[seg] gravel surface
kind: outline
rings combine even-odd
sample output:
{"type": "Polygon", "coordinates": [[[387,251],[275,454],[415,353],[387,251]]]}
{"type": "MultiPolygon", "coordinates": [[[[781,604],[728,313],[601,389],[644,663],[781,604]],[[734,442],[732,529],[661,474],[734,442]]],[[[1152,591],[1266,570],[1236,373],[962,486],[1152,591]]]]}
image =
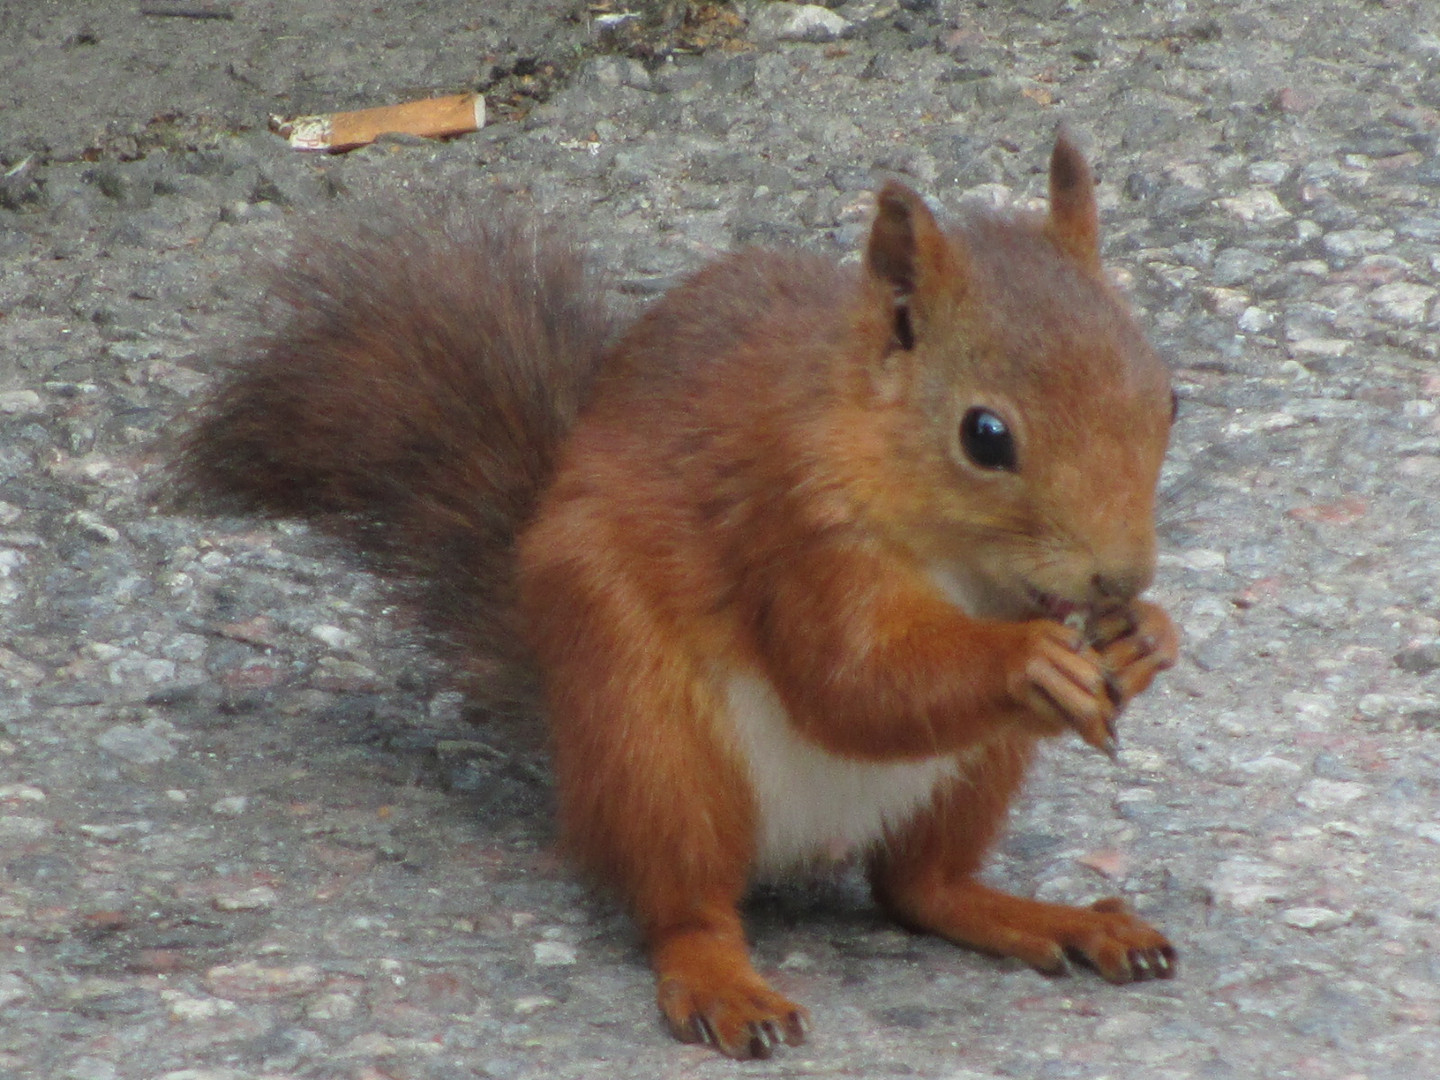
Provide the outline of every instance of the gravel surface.
{"type": "Polygon", "coordinates": [[[690,22],[631,21],[603,39],[574,2],[228,3],[229,20],[145,15],[130,1],[0,0],[0,690],[0,1078],[345,1078],[791,1076],[1398,1080],[1433,1076],[1440,1053],[1440,325],[1440,12],[1431,0],[853,0],[828,11],[786,4],[688,5],[690,22]],[[992,870],[998,883],[1073,902],[1119,891],[1172,936],[1183,958],[1176,981],[1115,989],[1083,973],[1056,981],[885,926],[852,876],[757,896],[750,917],[759,964],[815,1015],[809,1045],[740,1067],[664,1035],[634,931],[612,907],[583,890],[551,854],[546,765],[533,727],[477,726],[362,573],[301,528],[183,517],[155,509],[164,434],[209,387],[258,288],[246,266],[284,246],[297,211],[344,214],[350,196],[446,189],[493,192],[573,224],[634,306],[721,250],[756,241],[854,253],[877,177],[899,174],[943,206],[1030,201],[1043,193],[1045,152],[1061,120],[1090,148],[1100,173],[1107,256],[1175,370],[1182,406],[1167,477],[1159,597],[1186,630],[1183,662],[1127,714],[1118,767],[1074,742],[1053,747],[992,870]],[[342,157],[302,156],[266,131],[268,114],[348,108],[470,88],[488,90],[496,124],[445,145],[397,137],[342,157]]]}

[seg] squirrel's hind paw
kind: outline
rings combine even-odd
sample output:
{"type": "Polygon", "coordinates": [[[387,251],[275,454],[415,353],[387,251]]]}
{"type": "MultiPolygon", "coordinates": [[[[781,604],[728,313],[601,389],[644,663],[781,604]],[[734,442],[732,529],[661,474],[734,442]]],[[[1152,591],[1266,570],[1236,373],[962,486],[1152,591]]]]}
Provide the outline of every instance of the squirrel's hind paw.
{"type": "Polygon", "coordinates": [[[1094,913],[1090,927],[1078,940],[1066,943],[1066,951],[1073,958],[1095,970],[1110,982],[1120,984],[1151,979],[1168,979],[1175,975],[1177,955],[1175,949],[1161,933],[1136,916],[1125,902],[1118,898],[1106,898],[1095,903],[1087,909],[1079,909],[1079,914],[1094,913]]]}
{"type": "Polygon", "coordinates": [[[733,1059],[768,1059],[779,1045],[795,1046],[803,1042],[809,1027],[808,1014],[804,1008],[773,992],[761,982],[757,986],[740,983],[725,985],[689,986],[672,977],[661,981],[659,1003],[670,1030],[680,1041],[704,1043],[733,1059]]]}
{"type": "Polygon", "coordinates": [[[769,1058],[780,1044],[796,1046],[805,1040],[809,1022],[807,1010],[772,990],[751,965],[742,938],[721,934],[698,932],[672,935],[654,950],[651,957],[657,971],[657,1002],[672,1033],[681,1041],[703,1043],[730,1057],[740,1059],[769,1058]]]}
{"type": "Polygon", "coordinates": [[[1085,908],[1047,903],[1006,894],[968,879],[943,885],[902,881],[885,883],[881,898],[892,914],[908,925],[988,953],[1015,957],[1047,975],[1065,975],[1068,959],[1086,965],[1114,984],[1173,977],[1177,954],[1166,937],[1134,914],[1122,900],[1110,897],[1085,908]]]}

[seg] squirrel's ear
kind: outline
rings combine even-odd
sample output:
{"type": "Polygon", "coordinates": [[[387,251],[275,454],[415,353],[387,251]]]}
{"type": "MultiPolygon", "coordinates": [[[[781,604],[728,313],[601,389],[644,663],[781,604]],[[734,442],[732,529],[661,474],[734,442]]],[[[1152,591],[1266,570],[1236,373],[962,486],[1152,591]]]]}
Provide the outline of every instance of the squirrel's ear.
{"type": "Polygon", "coordinates": [[[1051,156],[1049,176],[1050,206],[1048,232],[1057,245],[1087,268],[1098,271],[1100,264],[1098,211],[1095,198],[1093,173],[1084,156],[1063,128],[1058,135],[1051,156]]]}
{"type": "Polygon", "coordinates": [[[900,348],[911,349],[915,342],[916,315],[922,323],[931,302],[942,285],[955,283],[959,269],[950,243],[921,197],[905,185],[893,180],[886,183],[876,195],[876,214],[867,245],[865,262],[868,273],[887,288],[895,302],[895,336],[900,348]]]}

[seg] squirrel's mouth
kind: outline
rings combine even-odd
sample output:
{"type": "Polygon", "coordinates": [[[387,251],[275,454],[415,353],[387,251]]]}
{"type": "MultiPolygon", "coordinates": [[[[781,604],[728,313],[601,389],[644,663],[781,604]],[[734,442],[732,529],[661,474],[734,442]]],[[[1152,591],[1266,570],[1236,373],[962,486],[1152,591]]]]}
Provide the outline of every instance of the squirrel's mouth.
{"type": "Polygon", "coordinates": [[[1094,613],[1093,608],[1088,605],[1068,600],[1028,586],[1029,599],[1035,611],[1040,615],[1082,630],[1094,613]]]}

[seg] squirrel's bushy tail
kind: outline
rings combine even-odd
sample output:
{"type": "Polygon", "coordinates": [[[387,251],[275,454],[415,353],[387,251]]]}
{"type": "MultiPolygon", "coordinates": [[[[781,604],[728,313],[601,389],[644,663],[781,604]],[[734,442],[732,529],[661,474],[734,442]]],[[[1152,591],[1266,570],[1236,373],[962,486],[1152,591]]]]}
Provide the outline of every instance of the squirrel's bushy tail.
{"type": "Polygon", "coordinates": [[[528,667],[514,622],[514,542],[553,469],[555,455],[580,406],[612,330],[597,284],[587,276],[580,257],[553,233],[449,203],[422,211],[366,205],[342,227],[316,220],[300,233],[290,258],[276,270],[257,334],[239,365],[183,438],[175,473],[182,492],[220,508],[307,519],[356,546],[374,567],[397,584],[424,624],[453,650],[478,699],[497,707],[528,699],[528,667]]]}

